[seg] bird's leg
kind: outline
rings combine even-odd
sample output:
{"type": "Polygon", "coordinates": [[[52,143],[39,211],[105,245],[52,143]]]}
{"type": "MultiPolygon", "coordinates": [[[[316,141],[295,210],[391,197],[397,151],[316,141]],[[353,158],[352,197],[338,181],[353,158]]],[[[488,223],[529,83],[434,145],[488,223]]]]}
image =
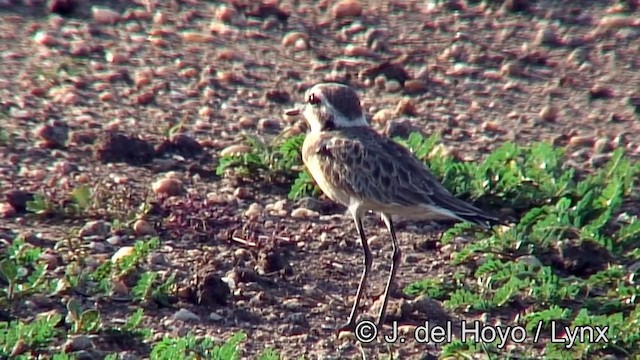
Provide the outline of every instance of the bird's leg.
{"type": "Polygon", "coordinates": [[[357,291],[355,300],[346,324],[341,326],[336,330],[341,331],[351,331],[355,330],[355,314],[357,309],[358,309],[362,293],[368,277],[372,264],[372,254],[364,232],[360,216],[354,214],[354,219],[356,224],[356,228],[361,240],[364,253],[364,268],[357,291]]]}
{"type": "Polygon", "coordinates": [[[391,216],[383,213],[382,218],[389,231],[391,235],[393,252],[390,272],[383,296],[382,303],[377,321],[378,325],[378,329],[382,327],[384,323],[386,309],[388,302],[390,288],[393,282],[399,265],[401,261],[401,250],[398,244],[392,221],[391,216]]]}

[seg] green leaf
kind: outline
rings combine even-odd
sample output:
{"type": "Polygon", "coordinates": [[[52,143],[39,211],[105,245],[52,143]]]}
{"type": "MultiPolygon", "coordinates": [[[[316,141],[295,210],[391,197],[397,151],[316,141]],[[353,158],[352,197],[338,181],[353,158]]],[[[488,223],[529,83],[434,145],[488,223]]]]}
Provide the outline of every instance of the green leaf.
{"type": "Polygon", "coordinates": [[[90,188],[86,185],[81,185],[73,190],[71,194],[71,200],[76,204],[82,209],[86,209],[89,207],[92,197],[92,193],[90,188]]]}
{"type": "Polygon", "coordinates": [[[10,283],[14,283],[16,280],[18,276],[18,271],[15,263],[9,259],[5,259],[0,262],[0,272],[5,280],[10,283]]]}

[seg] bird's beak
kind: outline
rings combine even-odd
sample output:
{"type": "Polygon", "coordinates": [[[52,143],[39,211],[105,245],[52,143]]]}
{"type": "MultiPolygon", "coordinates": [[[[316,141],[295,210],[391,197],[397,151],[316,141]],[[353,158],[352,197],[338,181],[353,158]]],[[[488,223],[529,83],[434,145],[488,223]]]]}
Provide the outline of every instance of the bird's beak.
{"type": "Polygon", "coordinates": [[[285,110],[285,115],[290,116],[296,116],[300,115],[303,112],[304,106],[305,105],[299,104],[293,108],[285,110]]]}

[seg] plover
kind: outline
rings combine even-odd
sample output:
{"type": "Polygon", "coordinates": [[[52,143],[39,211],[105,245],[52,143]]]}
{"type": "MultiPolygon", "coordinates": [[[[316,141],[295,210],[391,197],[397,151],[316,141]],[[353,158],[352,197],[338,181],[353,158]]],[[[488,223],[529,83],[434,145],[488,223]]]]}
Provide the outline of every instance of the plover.
{"type": "Polygon", "coordinates": [[[379,212],[391,236],[393,252],[390,273],[384,290],[382,303],[377,319],[378,327],[383,326],[390,288],[401,260],[401,255],[393,225],[392,216],[399,216],[409,219],[429,220],[450,219],[471,222],[487,228],[498,219],[455,197],[432,175],[429,169],[406,148],[372,129],[367,122],[357,94],[351,87],[337,83],[319,83],[305,92],[306,103],[284,113],[291,116],[302,114],[309,125],[310,130],[304,141],[302,153],[304,163],[320,189],[331,199],[346,206],[352,216],[364,250],[364,268],[353,305],[346,324],[337,329],[342,330],[351,330],[355,328],[355,316],[372,264],[372,254],[362,224],[362,217],[368,211],[379,212]]]}

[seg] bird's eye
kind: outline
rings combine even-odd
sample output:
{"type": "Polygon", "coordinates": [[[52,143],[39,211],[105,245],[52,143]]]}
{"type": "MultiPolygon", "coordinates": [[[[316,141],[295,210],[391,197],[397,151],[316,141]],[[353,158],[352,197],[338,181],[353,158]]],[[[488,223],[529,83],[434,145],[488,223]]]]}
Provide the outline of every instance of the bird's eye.
{"type": "Polygon", "coordinates": [[[313,93],[309,95],[308,98],[307,102],[312,105],[318,105],[320,102],[320,98],[316,96],[313,93]]]}

